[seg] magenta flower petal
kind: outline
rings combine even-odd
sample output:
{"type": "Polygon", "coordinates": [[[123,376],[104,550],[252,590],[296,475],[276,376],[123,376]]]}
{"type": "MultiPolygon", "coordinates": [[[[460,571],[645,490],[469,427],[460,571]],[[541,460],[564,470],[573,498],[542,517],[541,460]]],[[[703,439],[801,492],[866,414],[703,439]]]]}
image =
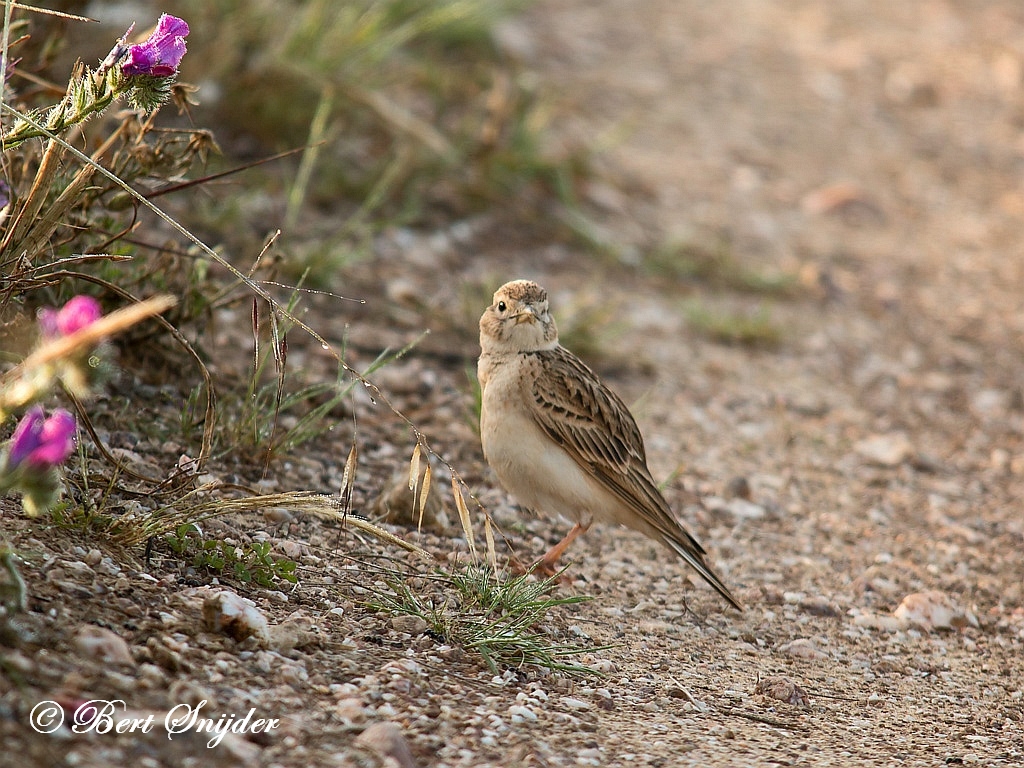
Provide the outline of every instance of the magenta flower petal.
{"type": "Polygon", "coordinates": [[[76,424],[73,415],[64,409],[59,409],[46,419],[42,407],[37,406],[30,409],[19,423],[12,437],[7,463],[10,470],[23,464],[35,470],[45,471],[62,463],[73,453],[75,446],[76,424]]]}
{"type": "Polygon", "coordinates": [[[37,318],[43,335],[48,338],[55,338],[60,335],[58,317],[59,315],[58,310],[51,308],[42,308],[37,311],[37,318]]]}
{"type": "Polygon", "coordinates": [[[90,296],[80,295],[69,300],[59,312],[57,320],[59,333],[63,335],[69,335],[91,324],[101,317],[103,311],[98,301],[90,296]]]}
{"type": "Polygon", "coordinates": [[[86,327],[100,318],[103,312],[98,301],[91,296],[79,295],[68,301],[59,311],[49,308],[40,309],[37,316],[43,335],[50,338],[69,335],[86,327]]]}
{"type": "Polygon", "coordinates": [[[10,468],[18,466],[35,450],[39,447],[44,420],[44,412],[42,407],[37,406],[28,410],[19,422],[11,439],[7,463],[10,468]]]}
{"type": "Polygon", "coordinates": [[[32,466],[39,468],[45,468],[62,464],[75,450],[76,424],[74,417],[70,412],[59,408],[43,423],[40,435],[40,445],[27,458],[28,463],[32,466]]]}
{"type": "Polygon", "coordinates": [[[159,19],[156,29],[143,43],[129,46],[122,68],[123,74],[127,76],[146,75],[158,77],[174,76],[186,51],[185,37],[189,34],[188,24],[181,19],[164,13],[159,19]]]}
{"type": "Polygon", "coordinates": [[[167,38],[183,38],[187,36],[190,31],[187,23],[183,20],[168,14],[162,14],[158,21],[156,29],[151,37],[151,41],[162,41],[167,38]]]}
{"type": "Polygon", "coordinates": [[[128,76],[143,75],[151,75],[159,63],[159,53],[154,47],[147,44],[140,44],[129,47],[122,69],[123,73],[128,76]]]}

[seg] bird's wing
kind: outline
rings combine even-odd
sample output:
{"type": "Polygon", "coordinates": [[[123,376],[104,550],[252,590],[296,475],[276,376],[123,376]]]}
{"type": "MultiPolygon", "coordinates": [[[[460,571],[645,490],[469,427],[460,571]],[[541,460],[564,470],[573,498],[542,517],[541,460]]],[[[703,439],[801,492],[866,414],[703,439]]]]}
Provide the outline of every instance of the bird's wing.
{"type": "Polygon", "coordinates": [[[689,563],[724,597],[738,609],[739,604],[720,579],[705,563],[705,549],[678,522],[649,472],[642,435],[626,404],[601,382],[595,373],[573,354],[561,347],[530,353],[539,363],[529,387],[529,405],[533,418],[545,433],[572,456],[577,463],[635,512],[672,549],[689,563]]]}
{"type": "MultiPolygon", "coordinates": [[[[667,503],[648,472],[642,435],[628,408],[618,396],[604,385],[593,371],[574,355],[561,347],[534,353],[541,367],[531,384],[530,409],[537,424],[587,471],[654,527],[667,532],[678,526],[667,503]]],[[[696,551],[703,554],[703,549],[694,541],[696,551]]]]}

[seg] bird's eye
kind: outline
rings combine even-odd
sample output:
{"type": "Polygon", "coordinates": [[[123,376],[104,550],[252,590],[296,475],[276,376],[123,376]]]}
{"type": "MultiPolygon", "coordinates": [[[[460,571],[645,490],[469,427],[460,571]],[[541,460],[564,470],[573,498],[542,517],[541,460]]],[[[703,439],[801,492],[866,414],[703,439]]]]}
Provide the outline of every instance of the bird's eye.
{"type": "Polygon", "coordinates": [[[507,308],[506,302],[502,301],[499,301],[496,306],[496,308],[499,313],[504,313],[507,308]]]}

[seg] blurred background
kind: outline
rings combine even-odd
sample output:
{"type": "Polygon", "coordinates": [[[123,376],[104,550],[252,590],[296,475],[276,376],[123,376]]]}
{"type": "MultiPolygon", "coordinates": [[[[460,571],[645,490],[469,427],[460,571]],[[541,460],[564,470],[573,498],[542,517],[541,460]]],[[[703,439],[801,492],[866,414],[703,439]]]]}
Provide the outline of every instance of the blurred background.
{"type": "MultiPolygon", "coordinates": [[[[59,196],[79,167],[67,158],[51,173],[43,211],[61,209],[25,251],[0,247],[0,363],[13,364],[36,337],[34,311],[87,291],[111,308],[157,292],[179,297],[165,327],[141,326],[118,338],[105,385],[76,413],[93,425],[66,477],[67,499],[43,534],[11,507],[12,542],[42,554],[22,566],[39,606],[86,587],[118,592],[78,558],[131,558],[147,543],[146,599],[170,612],[168,594],[220,579],[255,597],[278,622],[294,607],[268,588],[288,589],[348,644],[293,652],[301,672],[259,674],[208,642],[191,605],[178,612],[190,668],[155,646],[167,625],[134,624],[102,601],[63,600],[81,623],[97,612],[158,664],[145,706],[167,709],[167,680],[226,664],[240,689],[261,690],[273,677],[302,744],[348,754],[350,730],[325,731],[307,716],[402,719],[417,756],[454,765],[612,763],[650,753],[636,764],[671,765],[684,753],[703,765],[762,764],[834,752],[837,765],[891,763],[894,743],[925,765],[1020,758],[1024,579],[1024,387],[1024,257],[1024,5],[1017,1],[711,0],[172,0],[54,4],[97,23],[18,13],[6,101],[27,110],[59,100],[77,58],[94,66],[133,21],[140,38],[163,12],[185,18],[191,30],[174,98],[151,119],[117,105],[68,135],[214,250],[222,262],[98,174],[83,176],[73,201],[59,196]],[[482,615],[523,615],[488,602],[457,567],[415,573],[386,546],[284,508],[235,513],[247,492],[327,491],[428,549],[446,567],[467,558],[450,481],[457,470],[479,526],[485,516],[517,551],[540,553],[565,533],[560,524],[519,511],[483,462],[478,439],[477,320],[497,286],[522,276],[547,287],[563,340],[629,402],[646,437],[652,474],[749,611],[725,617],[687,586],[684,568],[629,532],[594,529],[580,546],[567,588],[596,599],[547,618],[528,664],[511,663],[499,687],[459,632],[482,615]],[[581,642],[607,676],[591,690],[548,677],[555,650],[581,642]],[[814,707],[758,690],[764,674],[784,673],[810,690],[814,707]],[[480,737],[482,719],[523,703],[533,724],[480,737]],[[911,622],[893,608],[923,594],[942,610],[911,622]],[[401,678],[390,716],[372,709],[370,692],[401,678]],[[406,490],[430,465],[436,499],[426,506],[406,490]],[[422,678],[383,665],[387,654],[421,664],[422,678]],[[194,488],[216,479],[224,490],[199,509],[194,488]],[[344,700],[335,701],[333,669],[345,669],[344,700]],[[402,633],[386,611],[424,624],[402,633]],[[405,694],[429,688],[430,706],[405,694]],[[255,283],[279,304],[253,299],[255,283]]],[[[86,668],[100,691],[118,690],[98,662],[64,654],[57,673],[24,661],[35,692],[86,668]]],[[[41,165],[41,141],[4,153],[16,206],[25,200],[41,165]]],[[[33,609],[44,647],[66,647],[71,628],[33,609]]]]}

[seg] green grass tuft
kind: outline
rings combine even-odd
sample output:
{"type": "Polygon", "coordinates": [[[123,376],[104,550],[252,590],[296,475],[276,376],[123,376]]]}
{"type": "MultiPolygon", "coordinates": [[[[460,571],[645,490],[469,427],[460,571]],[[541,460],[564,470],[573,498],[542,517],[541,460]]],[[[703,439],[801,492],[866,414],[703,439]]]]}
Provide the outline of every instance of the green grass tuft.
{"type": "Polygon", "coordinates": [[[497,672],[502,668],[539,667],[581,676],[599,674],[595,670],[573,661],[578,656],[604,648],[582,646],[553,639],[539,627],[552,609],[589,600],[588,596],[549,597],[560,575],[538,581],[528,575],[500,578],[484,566],[470,566],[461,570],[449,572],[437,571],[414,588],[409,581],[396,578],[385,580],[386,589],[378,589],[367,603],[371,609],[394,616],[405,615],[417,616],[425,621],[430,632],[448,642],[479,653],[490,670],[497,672]]]}
{"type": "Polygon", "coordinates": [[[687,306],[686,311],[689,324],[695,331],[719,343],[742,346],[771,348],[779,345],[783,338],[782,329],[773,319],[768,306],[760,305],[753,312],[713,309],[702,303],[692,302],[687,306]]]}
{"type": "Polygon", "coordinates": [[[643,269],[656,277],[669,277],[675,280],[693,281],[716,289],[770,296],[792,296],[798,285],[796,277],[787,273],[755,270],[743,263],[736,255],[727,239],[718,236],[707,241],[668,242],[649,251],[642,259],[643,269]]]}

